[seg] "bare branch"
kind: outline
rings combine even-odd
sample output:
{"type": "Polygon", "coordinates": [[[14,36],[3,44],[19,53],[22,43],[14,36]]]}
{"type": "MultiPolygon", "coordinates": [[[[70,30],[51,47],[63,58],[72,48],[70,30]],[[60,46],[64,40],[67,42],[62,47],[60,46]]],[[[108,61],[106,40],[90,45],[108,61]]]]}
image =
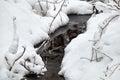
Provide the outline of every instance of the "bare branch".
{"type": "Polygon", "coordinates": [[[112,61],[114,60],[111,58],[111,57],[97,49],[93,47],[93,49],[99,52],[107,57],[112,61]]]}
{"type": "Polygon", "coordinates": [[[46,13],[44,14],[47,14],[48,6],[48,0],[46,0],[46,13]]]}
{"type": "Polygon", "coordinates": [[[61,22],[63,21],[62,18],[61,14],[59,14],[61,22]]]}
{"type": "Polygon", "coordinates": [[[94,55],[96,55],[96,60],[97,60],[97,53],[96,50],[101,53],[110,58],[109,59],[114,60],[111,57],[100,51],[98,49],[95,48],[95,46],[97,46],[97,44],[99,43],[100,40],[101,40],[101,38],[105,30],[112,20],[117,17],[120,16],[119,14],[116,14],[104,20],[101,25],[99,25],[99,27],[100,28],[99,31],[97,32],[98,34],[93,35],[95,36],[97,35],[97,39],[96,39],[93,41],[93,47],[92,47],[92,56],[91,56],[91,62],[93,60],[94,55]],[[100,34],[98,35],[98,34],[100,34]],[[94,48],[93,48],[94,47],[94,48]]]}
{"type": "Polygon", "coordinates": [[[118,9],[120,9],[120,0],[113,0],[113,2],[117,5],[113,5],[118,9]]]}
{"type": "Polygon", "coordinates": [[[110,78],[112,75],[112,73],[113,75],[118,68],[119,68],[120,64],[120,63],[116,65],[116,66],[109,76],[110,78]]]}
{"type": "Polygon", "coordinates": [[[112,0],[117,4],[118,4],[116,0],[112,0]]]}
{"type": "Polygon", "coordinates": [[[24,55],[25,51],[25,47],[22,48],[24,49],[21,55],[19,56],[17,57],[19,58],[16,58],[11,66],[10,65],[9,71],[11,71],[16,62],[24,55]]]}
{"type": "Polygon", "coordinates": [[[42,8],[40,0],[38,0],[39,6],[41,10],[42,15],[45,15],[44,12],[43,8],[42,8]]]}
{"type": "MultiPolygon", "coordinates": [[[[17,52],[18,46],[18,39],[19,41],[17,34],[16,24],[15,20],[16,22],[16,17],[13,17],[13,26],[14,32],[13,30],[14,37],[13,35],[13,40],[12,44],[11,44],[9,49],[9,53],[12,53],[14,56],[17,52]]],[[[16,62],[22,57],[25,51],[25,48],[23,46],[24,49],[22,54],[17,58],[13,61],[12,65],[10,64],[8,59],[5,55],[5,59],[10,68],[9,67],[9,71],[11,71],[16,62]]],[[[9,54],[8,53],[8,55],[9,55],[9,54]]]]}
{"type": "Polygon", "coordinates": [[[31,71],[30,67],[26,65],[27,61],[25,59],[24,64],[21,64],[25,69],[31,73],[33,73],[33,71],[31,71]]]}
{"type": "MultiPolygon", "coordinates": [[[[62,5],[61,5],[59,10],[55,16],[54,16],[52,21],[51,21],[48,33],[49,36],[50,34],[50,30],[54,21],[59,14],[62,9],[63,6],[65,2],[65,0],[63,0],[63,1],[62,5]]],[[[46,40],[41,44],[42,45],[38,48],[40,49],[46,45],[44,44],[48,44],[50,42],[50,38],[46,40]]]]}
{"type": "Polygon", "coordinates": [[[48,34],[50,34],[50,30],[53,23],[56,18],[62,9],[63,6],[65,2],[65,0],[63,0],[63,2],[59,10],[55,16],[54,16],[52,21],[50,25],[48,34]]]}
{"type": "Polygon", "coordinates": [[[47,2],[51,4],[58,4],[62,2],[63,0],[59,1],[53,1],[55,2],[47,1],[47,2]]]}
{"type": "MultiPolygon", "coordinates": [[[[56,9],[56,7],[54,2],[53,6],[54,4],[54,12],[56,9]]],[[[55,3],[55,0],[54,1],[55,3]]]]}
{"type": "Polygon", "coordinates": [[[11,66],[9,62],[7,57],[5,55],[5,59],[8,65],[11,66]]]}

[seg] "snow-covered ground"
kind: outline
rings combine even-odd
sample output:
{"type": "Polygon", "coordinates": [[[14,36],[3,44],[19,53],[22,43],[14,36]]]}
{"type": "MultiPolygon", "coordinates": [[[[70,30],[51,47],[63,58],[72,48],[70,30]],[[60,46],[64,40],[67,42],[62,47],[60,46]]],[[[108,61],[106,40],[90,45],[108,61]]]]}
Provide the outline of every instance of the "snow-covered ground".
{"type": "MultiPolygon", "coordinates": [[[[59,73],[60,75],[64,75],[65,79],[66,80],[120,80],[120,75],[119,77],[120,71],[120,32],[120,27],[119,29],[120,23],[120,14],[119,10],[120,9],[116,10],[116,7],[111,6],[111,7],[105,4],[98,2],[95,5],[98,10],[103,10],[103,13],[97,14],[98,15],[93,15],[88,21],[87,26],[88,24],[87,31],[84,33],[79,35],[74,39],[70,42],[70,44],[66,47],[65,51],[65,55],[62,62],[61,68],[62,68],[60,72],[59,73]]],[[[112,1],[112,5],[114,4],[112,1]]],[[[110,2],[109,5],[111,4],[110,2]]]]}
{"type": "MultiPolygon", "coordinates": [[[[57,0],[56,4],[53,4],[55,0],[48,0],[49,3],[46,3],[46,0],[39,1],[41,2],[34,0],[0,0],[0,57],[1,55],[0,62],[0,80],[20,80],[24,75],[32,72],[38,74],[43,74],[47,70],[43,61],[41,57],[36,53],[36,48],[35,50],[34,45],[46,39],[49,39],[49,32],[52,32],[59,27],[68,23],[69,21],[67,14],[89,14],[93,13],[93,6],[89,3],[84,1],[76,0],[67,0],[63,1],[57,0]],[[40,4],[41,6],[38,5],[40,4]]],[[[72,40],[65,50],[65,55],[62,62],[60,74],[64,76],[66,80],[119,80],[120,78],[119,73],[120,75],[120,46],[119,48],[120,42],[120,27],[119,29],[120,21],[120,14],[119,9],[120,9],[119,5],[115,4],[117,3],[119,4],[118,0],[114,3],[113,0],[110,0],[108,4],[107,5],[103,3],[99,2],[95,2],[95,6],[100,12],[104,12],[96,15],[95,13],[89,20],[87,24],[88,25],[87,30],[84,34],[79,34],[76,38],[72,40]]],[[[105,1],[108,2],[108,0],[105,1]]]]}
{"type": "Polygon", "coordinates": [[[32,72],[38,74],[44,74],[44,73],[46,70],[44,62],[43,62],[41,57],[36,53],[36,48],[35,50],[34,45],[46,39],[50,39],[49,38],[48,32],[52,32],[60,26],[67,24],[69,20],[67,14],[73,13],[80,14],[91,14],[92,12],[92,5],[88,3],[83,1],[73,0],[66,0],[65,3],[64,3],[64,0],[58,4],[59,3],[53,4],[53,1],[55,0],[49,0],[50,4],[49,2],[47,5],[46,0],[39,1],[41,2],[34,0],[0,0],[0,39],[1,37],[0,44],[0,57],[1,55],[0,62],[0,80],[18,80],[22,78],[25,74],[32,72]],[[63,3],[65,4],[63,5],[62,5],[63,3]],[[41,4],[41,6],[38,5],[41,4]],[[42,8],[39,7],[43,6],[42,7],[42,8]],[[60,12],[59,13],[59,14],[56,13],[60,12]]]}

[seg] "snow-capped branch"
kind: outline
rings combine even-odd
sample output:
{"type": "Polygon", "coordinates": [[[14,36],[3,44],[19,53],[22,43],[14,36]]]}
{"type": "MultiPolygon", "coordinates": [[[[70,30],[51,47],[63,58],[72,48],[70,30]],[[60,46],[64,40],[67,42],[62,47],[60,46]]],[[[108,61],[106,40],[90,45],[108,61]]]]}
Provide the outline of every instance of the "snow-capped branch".
{"type": "Polygon", "coordinates": [[[25,64],[29,61],[25,60],[24,63],[20,63],[25,69],[31,73],[33,73],[33,71],[31,71],[30,67],[25,64]]]}
{"type": "Polygon", "coordinates": [[[33,58],[29,58],[29,57],[20,62],[20,65],[24,67],[29,73],[30,74],[44,74],[42,71],[44,70],[45,66],[41,66],[40,64],[36,63],[37,57],[35,56],[31,57],[33,58]],[[31,59],[32,59],[32,60],[31,61],[31,59]]]}
{"type": "Polygon", "coordinates": [[[16,18],[17,17],[13,17],[13,39],[11,44],[8,50],[9,53],[15,54],[17,52],[19,40],[17,33],[16,18]]]}

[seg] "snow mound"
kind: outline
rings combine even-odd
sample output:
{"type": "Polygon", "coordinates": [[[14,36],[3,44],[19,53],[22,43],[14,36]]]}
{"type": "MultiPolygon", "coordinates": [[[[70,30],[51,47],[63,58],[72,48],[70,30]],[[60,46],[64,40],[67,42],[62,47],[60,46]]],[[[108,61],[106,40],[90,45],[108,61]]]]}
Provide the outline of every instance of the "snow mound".
{"type": "Polygon", "coordinates": [[[60,75],[64,75],[65,76],[65,80],[119,80],[120,78],[119,73],[120,75],[120,49],[119,44],[120,46],[120,27],[119,29],[120,21],[120,15],[118,12],[110,10],[112,11],[107,11],[109,12],[105,11],[105,12],[100,14],[94,15],[88,20],[87,25],[88,25],[87,30],[85,33],[81,34],[71,41],[69,45],[65,48],[65,55],[63,59],[61,67],[61,71],[59,73],[60,75]]]}
{"type": "MultiPolygon", "coordinates": [[[[44,40],[49,39],[49,32],[52,32],[59,27],[68,23],[69,19],[67,15],[68,14],[72,13],[79,14],[91,14],[92,12],[92,5],[89,4],[89,3],[81,1],[67,1],[71,4],[67,4],[67,2],[62,6],[65,8],[60,8],[63,3],[52,5],[54,4],[50,3],[47,5],[48,7],[46,8],[46,4],[44,0],[43,0],[40,2],[42,7],[43,7],[43,12],[47,13],[43,15],[37,0],[0,0],[0,39],[1,37],[0,44],[0,57],[1,55],[0,62],[0,80],[19,80],[25,75],[29,73],[41,74],[43,75],[46,70],[46,68],[44,62],[43,63],[42,59],[39,54],[36,53],[36,49],[33,46],[44,40]],[[78,4],[75,6],[76,2],[78,4]],[[56,10],[54,9],[56,6],[56,10]],[[59,13],[57,16],[58,11],[59,13]],[[65,9],[66,11],[63,10],[65,9]],[[52,22],[53,20],[53,24],[52,22]],[[50,25],[51,23],[51,27],[50,25]]],[[[50,1],[52,0],[48,0],[50,1]]]]}
{"type": "Polygon", "coordinates": [[[67,4],[65,8],[63,8],[63,12],[65,12],[67,14],[92,14],[93,12],[93,7],[90,3],[83,1],[79,1],[75,0],[74,2],[74,0],[70,0],[67,4]]]}

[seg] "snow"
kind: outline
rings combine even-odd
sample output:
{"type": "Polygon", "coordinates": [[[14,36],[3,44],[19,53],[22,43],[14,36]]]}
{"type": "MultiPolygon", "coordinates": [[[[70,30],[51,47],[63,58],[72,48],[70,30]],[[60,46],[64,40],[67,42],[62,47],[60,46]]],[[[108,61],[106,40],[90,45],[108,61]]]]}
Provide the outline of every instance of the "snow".
{"type": "Polygon", "coordinates": [[[63,7],[63,11],[67,14],[89,14],[93,13],[92,9],[93,9],[92,5],[90,3],[83,1],[74,0],[70,0],[67,4],[68,4],[68,6],[64,8],[63,7]]]}
{"type": "MultiPolygon", "coordinates": [[[[101,4],[99,5],[100,9],[103,9],[103,13],[92,15],[92,17],[88,20],[87,25],[88,25],[87,30],[85,33],[79,35],[74,39],[70,42],[70,43],[65,49],[65,55],[63,59],[61,67],[61,71],[59,73],[60,75],[64,75],[65,76],[65,80],[119,80],[120,78],[119,76],[120,72],[120,65],[119,67],[120,61],[120,46],[119,48],[120,42],[120,27],[119,29],[120,21],[120,17],[119,10],[117,11],[112,10],[104,11],[105,10],[101,4]],[[92,59],[94,61],[90,61],[93,53],[92,50],[92,49],[96,49],[97,51],[97,56],[98,60],[95,60],[96,58],[95,52],[92,59]],[[102,27],[106,27],[103,31],[102,32],[102,27]],[[102,36],[99,35],[102,33],[102,36]],[[107,27],[106,26],[107,24],[107,27]]],[[[98,6],[97,4],[96,6],[98,6]]],[[[107,6],[106,4],[105,6],[107,6]]]]}
{"type": "MultiPolygon", "coordinates": [[[[0,62],[0,80],[20,80],[25,75],[31,72],[38,74],[44,75],[44,72],[47,71],[47,70],[43,61],[41,57],[36,52],[36,48],[35,50],[34,45],[44,40],[49,39],[49,32],[54,32],[54,30],[63,25],[66,25],[69,21],[67,14],[89,14],[93,13],[93,8],[92,4],[85,1],[75,0],[66,0],[64,5],[63,6],[62,7],[63,1],[62,3],[53,4],[54,0],[48,0],[48,1],[52,2],[47,5],[47,4],[44,0],[40,1],[41,7],[42,5],[43,10],[41,9],[37,0],[0,0],[0,39],[1,37],[0,44],[0,57],[1,55],[0,62]],[[57,16],[58,11],[59,13],[58,15],[57,16]],[[53,22],[52,24],[52,20],[54,20],[53,22]],[[60,13],[59,11],[61,9],[60,13]]],[[[120,27],[119,29],[120,21],[120,16],[119,11],[114,5],[119,6],[111,0],[110,1],[110,3],[106,3],[106,4],[99,2],[94,3],[95,7],[100,11],[104,12],[96,15],[94,13],[87,23],[88,27],[86,32],[77,36],[76,38],[71,41],[69,45],[65,48],[65,54],[64,56],[59,74],[64,76],[66,80],[102,80],[100,79],[107,80],[119,80],[120,78],[119,73],[120,75],[119,67],[120,69],[120,50],[119,44],[120,38],[120,27]],[[97,51],[97,58],[99,59],[96,59],[96,54],[92,51],[97,51]],[[92,53],[94,53],[93,56],[92,58],[92,53]],[[94,61],[89,61],[92,60],[94,61]]],[[[108,0],[104,1],[108,2],[108,0]]]]}
{"type": "Polygon", "coordinates": [[[30,72],[33,72],[37,74],[41,74],[44,75],[44,73],[46,70],[46,68],[44,62],[43,62],[41,57],[36,53],[36,48],[35,50],[34,45],[44,40],[49,38],[48,32],[49,34],[49,28],[52,21],[56,15],[57,15],[57,16],[53,22],[50,29],[50,32],[52,32],[59,27],[68,23],[69,19],[67,15],[68,14],[74,13],[79,14],[91,14],[92,12],[92,5],[88,3],[83,1],[69,1],[70,5],[66,3],[68,6],[67,8],[64,4],[64,9],[68,11],[66,13],[64,10],[60,11],[59,15],[58,16],[57,13],[59,10],[62,4],[63,3],[57,4],[55,5],[56,9],[56,10],[53,9],[54,5],[50,3],[48,5],[49,8],[46,8],[46,4],[44,0],[42,2],[41,0],[41,5],[43,8],[44,15],[42,14],[42,10],[40,10],[37,0],[0,0],[0,39],[1,37],[0,44],[0,54],[1,58],[0,59],[0,80],[20,80],[22,77],[30,72]],[[79,7],[78,8],[75,12],[75,7],[79,7]],[[78,2],[78,6],[77,4],[74,8],[74,5],[78,2]],[[86,9],[85,11],[81,9],[86,9]]]}

